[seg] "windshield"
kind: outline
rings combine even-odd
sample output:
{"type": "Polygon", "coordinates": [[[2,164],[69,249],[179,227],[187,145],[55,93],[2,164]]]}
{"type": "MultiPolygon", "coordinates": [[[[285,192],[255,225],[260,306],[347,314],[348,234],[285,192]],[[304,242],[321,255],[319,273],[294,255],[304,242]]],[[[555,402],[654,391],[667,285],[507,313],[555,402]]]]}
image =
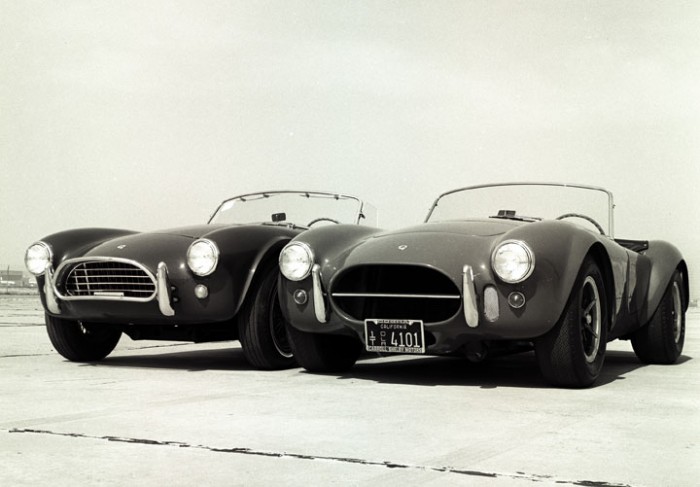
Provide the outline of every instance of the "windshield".
{"type": "Polygon", "coordinates": [[[436,200],[426,220],[431,222],[475,218],[486,218],[534,221],[559,218],[569,214],[582,215],[588,219],[577,216],[565,218],[566,220],[596,231],[600,231],[589,219],[595,220],[608,236],[613,236],[613,224],[612,215],[613,201],[612,194],[604,189],[590,186],[547,183],[508,183],[501,184],[473,186],[445,193],[436,200]]]}
{"type": "Polygon", "coordinates": [[[304,227],[341,223],[376,225],[377,213],[374,207],[352,196],[315,192],[281,191],[272,191],[239,196],[223,201],[208,223],[264,223],[284,225],[294,225],[304,227]]]}

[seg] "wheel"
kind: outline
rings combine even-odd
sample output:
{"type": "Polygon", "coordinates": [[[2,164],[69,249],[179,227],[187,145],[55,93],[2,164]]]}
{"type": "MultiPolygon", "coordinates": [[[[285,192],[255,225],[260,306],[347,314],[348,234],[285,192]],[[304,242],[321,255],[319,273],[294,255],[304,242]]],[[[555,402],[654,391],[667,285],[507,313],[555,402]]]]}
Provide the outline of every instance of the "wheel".
{"type": "Polygon", "coordinates": [[[587,387],[594,383],[601,371],[605,354],[607,334],[607,317],[605,301],[605,291],[603,277],[596,263],[589,257],[584,261],[562,316],[557,324],[547,333],[535,341],[535,350],[540,370],[545,379],[553,385],[568,387],[587,387]]]}
{"type": "Polygon", "coordinates": [[[249,363],[257,368],[270,370],[289,368],[297,365],[289,342],[286,330],[286,323],[281,311],[277,291],[278,268],[271,266],[262,270],[261,279],[257,281],[260,285],[251,287],[245,303],[238,316],[238,325],[239,339],[245,356],[249,363]]]}
{"type": "Polygon", "coordinates": [[[676,270],[667,288],[657,309],[648,324],[647,324],[632,335],[631,342],[636,355],[642,362],[657,364],[671,364],[676,362],[683,349],[685,333],[685,315],[683,303],[683,274],[676,270]]]}
{"type": "Polygon", "coordinates": [[[350,369],[358,359],[362,351],[362,343],[357,339],[348,336],[324,334],[308,333],[289,326],[288,331],[295,355],[300,365],[309,371],[322,373],[331,372],[343,372],[350,369]]]}
{"type": "Polygon", "coordinates": [[[45,319],[48,335],[53,346],[58,353],[68,360],[76,362],[87,362],[98,361],[104,358],[114,350],[121,337],[121,331],[108,325],[84,325],[77,321],[58,318],[46,314],[45,319]]]}

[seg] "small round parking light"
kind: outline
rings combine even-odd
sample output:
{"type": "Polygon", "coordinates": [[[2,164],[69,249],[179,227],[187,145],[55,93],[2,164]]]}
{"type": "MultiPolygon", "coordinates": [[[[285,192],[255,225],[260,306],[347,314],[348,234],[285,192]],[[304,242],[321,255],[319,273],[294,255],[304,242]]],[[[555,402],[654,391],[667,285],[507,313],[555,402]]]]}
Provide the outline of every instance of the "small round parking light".
{"type": "Polygon", "coordinates": [[[206,286],[202,284],[198,284],[194,289],[194,293],[197,298],[201,300],[201,299],[205,299],[208,297],[209,293],[207,286],[206,286]]]}
{"type": "Polygon", "coordinates": [[[302,289],[299,289],[294,292],[293,297],[295,303],[299,305],[303,305],[307,303],[308,299],[308,295],[306,291],[302,289]]]}
{"type": "Polygon", "coordinates": [[[522,308],[525,304],[525,298],[523,294],[519,292],[513,292],[509,294],[507,300],[509,305],[513,308],[517,309],[522,308]]]}

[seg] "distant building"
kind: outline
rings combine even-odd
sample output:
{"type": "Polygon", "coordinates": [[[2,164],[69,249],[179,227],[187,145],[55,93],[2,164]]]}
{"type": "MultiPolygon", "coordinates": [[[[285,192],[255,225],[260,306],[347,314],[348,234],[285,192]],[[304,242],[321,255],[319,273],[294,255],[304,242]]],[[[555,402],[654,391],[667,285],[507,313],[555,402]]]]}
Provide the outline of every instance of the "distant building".
{"type": "Polygon", "coordinates": [[[6,269],[4,270],[0,270],[0,286],[5,286],[10,287],[15,286],[20,287],[24,287],[28,286],[31,279],[27,278],[22,271],[15,271],[6,269]]]}

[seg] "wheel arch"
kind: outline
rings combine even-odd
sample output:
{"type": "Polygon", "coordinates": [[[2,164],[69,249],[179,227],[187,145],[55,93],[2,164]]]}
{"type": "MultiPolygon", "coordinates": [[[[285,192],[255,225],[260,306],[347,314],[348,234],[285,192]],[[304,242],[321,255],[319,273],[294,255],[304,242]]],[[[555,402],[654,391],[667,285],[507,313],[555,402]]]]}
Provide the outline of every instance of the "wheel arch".
{"type": "Polygon", "coordinates": [[[615,282],[610,256],[604,246],[600,242],[596,242],[590,248],[587,255],[591,256],[598,266],[603,276],[605,297],[605,309],[608,332],[612,328],[613,324],[616,297],[615,282]]]}
{"type": "Polygon", "coordinates": [[[651,267],[649,278],[649,289],[645,305],[646,311],[643,322],[646,323],[654,314],[661,302],[663,296],[676,270],[680,271],[683,275],[683,300],[682,304],[685,312],[689,303],[689,290],[688,267],[680,252],[676,247],[669,243],[664,241],[649,241],[649,247],[643,254],[650,259],[651,267]]]}
{"type": "Polygon", "coordinates": [[[263,246],[251,261],[244,285],[236,306],[236,313],[238,313],[248,297],[251,291],[262,277],[263,272],[270,266],[277,266],[279,254],[284,246],[291,241],[291,236],[279,236],[269,241],[265,246],[263,246]]]}

